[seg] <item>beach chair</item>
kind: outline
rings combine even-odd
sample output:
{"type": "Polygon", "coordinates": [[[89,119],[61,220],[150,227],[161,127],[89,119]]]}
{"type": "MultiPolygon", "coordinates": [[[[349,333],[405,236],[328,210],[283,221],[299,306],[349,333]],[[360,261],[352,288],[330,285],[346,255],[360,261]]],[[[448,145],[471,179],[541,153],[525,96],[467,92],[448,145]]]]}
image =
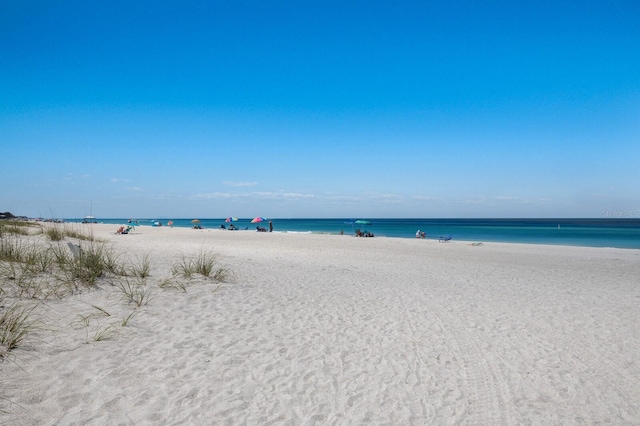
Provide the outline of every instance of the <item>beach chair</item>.
{"type": "Polygon", "coordinates": [[[448,242],[452,239],[452,235],[450,235],[446,237],[439,237],[439,242],[448,242]]]}

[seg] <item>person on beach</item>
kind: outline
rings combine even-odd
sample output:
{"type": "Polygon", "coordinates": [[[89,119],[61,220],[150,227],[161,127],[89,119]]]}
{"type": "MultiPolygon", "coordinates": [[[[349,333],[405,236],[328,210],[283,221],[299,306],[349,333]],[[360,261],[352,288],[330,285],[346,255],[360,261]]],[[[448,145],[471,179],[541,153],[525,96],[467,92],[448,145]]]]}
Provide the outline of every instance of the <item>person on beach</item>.
{"type": "Polygon", "coordinates": [[[269,221],[269,232],[272,232],[273,230],[273,226],[272,221],[269,221]]]}
{"type": "Polygon", "coordinates": [[[415,232],[417,233],[415,234],[417,239],[419,239],[421,236],[421,231],[419,229],[415,232]]]}

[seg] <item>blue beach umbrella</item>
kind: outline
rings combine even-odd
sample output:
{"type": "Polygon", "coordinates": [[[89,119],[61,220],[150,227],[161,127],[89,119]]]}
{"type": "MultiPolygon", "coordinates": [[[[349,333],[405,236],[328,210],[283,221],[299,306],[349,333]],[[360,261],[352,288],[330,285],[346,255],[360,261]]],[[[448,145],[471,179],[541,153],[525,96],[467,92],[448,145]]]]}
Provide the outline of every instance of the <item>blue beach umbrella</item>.
{"type": "Polygon", "coordinates": [[[267,221],[267,219],[263,217],[257,216],[259,217],[254,218],[251,222],[252,223],[257,223],[267,221]]]}
{"type": "Polygon", "coordinates": [[[229,217],[224,221],[228,223],[230,222],[233,222],[238,221],[238,218],[236,217],[229,217]]]}

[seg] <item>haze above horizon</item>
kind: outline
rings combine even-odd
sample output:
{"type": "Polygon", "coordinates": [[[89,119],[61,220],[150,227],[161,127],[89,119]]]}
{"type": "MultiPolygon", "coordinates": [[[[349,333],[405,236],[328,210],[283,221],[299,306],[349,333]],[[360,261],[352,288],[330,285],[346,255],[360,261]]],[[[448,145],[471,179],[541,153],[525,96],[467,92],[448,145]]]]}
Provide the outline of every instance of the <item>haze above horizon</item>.
{"type": "Polygon", "coordinates": [[[628,1],[600,2],[462,2],[296,2],[199,2],[173,5],[148,2],[26,2],[0,3],[0,166],[4,182],[0,187],[0,210],[31,217],[80,218],[90,214],[101,218],[156,217],[365,217],[369,218],[606,217],[608,212],[628,212],[637,219],[640,197],[640,3],[628,1]]]}

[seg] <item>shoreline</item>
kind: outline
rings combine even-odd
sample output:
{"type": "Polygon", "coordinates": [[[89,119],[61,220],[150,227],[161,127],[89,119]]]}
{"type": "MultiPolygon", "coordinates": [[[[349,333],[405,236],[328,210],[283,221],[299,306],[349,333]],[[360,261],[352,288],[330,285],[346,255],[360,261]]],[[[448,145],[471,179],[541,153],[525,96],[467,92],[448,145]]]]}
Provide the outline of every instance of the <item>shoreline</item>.
{"type": "Polygon", "coordinates": [[[633,423],[640,417],[640,364],[639,300],[640,250],[509,243],[485,243],[482,247],[455,240],[448,243],[408,238],[363,238],[325,234],[237,232],[209,229],[137,227],[131,235],[116,235],[112,224],[79,224],[126,259],[137,260],[149,254],[152,269],[148,284],[154,296],[113,339],[85,342],[85,330],[78,325],[78,316],[96,313],[95,305],[111,314],[92,321],[89,335],[128,314],[132,308],[122,303],[118,290],[106,281],[99,291],[88,291],[61,300],[49,299],[38,310],[49,331],[11,353],[19,366],[3,363],[3,380],[10,384],[4,396],[16,404],[5,418],[13,424],[177,422],[181,423],[316,424],[363,423],[423,424],[460,423],[494,424],[633,423]],[[233,282],[219,284],[195,276],[184,292],[157,288],[183,256],[195,254],[210,249],[234,275],[233,282]]]}
{"type": "MultiPolygon", "coordinates": [[[[640,253],[640,248],[634,248],[599,246],[576,245],[564,244],[532,243],[517,242],[495,241],[485,240],[481,241],[475,240],[461,240],[454,237],[451,241],[440,243],[445,244],[455,243],[470,245],[474,243],[481,243],[484,245],[503,245],[524,246],[561,247],[580,249],[593,249],[614,250],[635,251],[640,253]]],[[[360,237],[346,233],[343,236],[338,233],[326,232],[275,230],[271,234],[311,235],[337,237],[344,238],[378,239],[403,240],[430,242],[439,242],[439,237],[432,237],[428,236],[424,239],[420,239],[413,237],[381,236],[376,236],[372,238],[360,237]]],[[[165,226],[158,227],[146,225],[135,225],[135,229],[141,228],[145,229],[149,228],[155,230],[168,229],[187,230],[203,232],[219,232],[232,234],[236,233],[245,234],[243,233],[255,234],[260,233],[253,229],[246,230],[242,229],[233,231],[217,228],[191,229],[193,228],[177,226],[173,227],[165,226]]],[[[66,222],[58,225],[81,225],[114,227],[114,233],[117,228],[117,224],[107,224],[103,223],[89,224],[66,222]]]]}
{"type": "MultiPolygon", "coordinates": [[[[444,236],[452,235],[454,240],[485,242],[501,242],[531,244],[560,245],[582,247],[609,247],[631,249],[640,249],[640,221],[630,219],[625,221],[608,219],[565,219],[560,229],[555,219],[548,220],[512,219],[508,220],[490,219],[450,220],[418,219],[379,219],[373,221],[371,226],[364,226],[362,230],[372,232],[376,237],[393,238],[415,238],[416,230],[426,231],[428,239],[437,239],[444,236]]],[[[274,219],[275,231],[339,235],[341,231],[347,235],[354,233],[355,227],[347,226],[339,219],[310,220],[306,219],[274,219]]],[[[230,225],[221,219],[203,219],[201,225],[207,229],[217,229],[222,225],[230,225]]],[[[243,230],[254,231],[255,225],[242,220],[234,223],[243,230]]],[[[175,221],[174,227],[192,227],[192,222],[180,219],[175,221]]],[[[152,226],[150,221],[141,220],[141,226],[152,226]]],[[[114,220],[114,224],[126,224],[126,220],[114,220]]]]}

